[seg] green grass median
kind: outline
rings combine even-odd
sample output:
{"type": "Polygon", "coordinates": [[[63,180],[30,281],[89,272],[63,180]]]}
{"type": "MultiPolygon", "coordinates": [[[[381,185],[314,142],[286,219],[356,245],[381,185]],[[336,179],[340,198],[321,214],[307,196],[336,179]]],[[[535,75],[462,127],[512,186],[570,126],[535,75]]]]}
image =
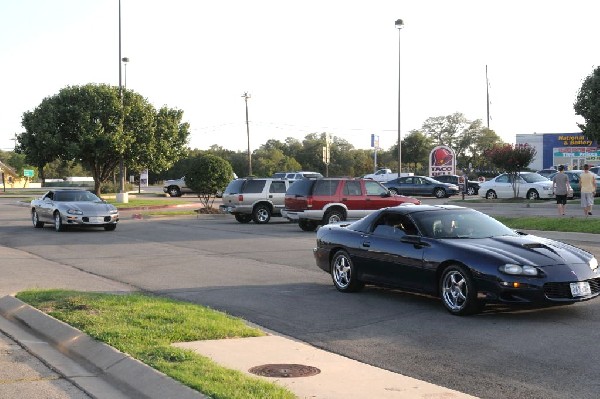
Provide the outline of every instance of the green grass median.
{"type": "Polygon", "coordinates": [[[202,306],[138,293],[120,295],[59,290],[30,290],[18,293],[17,298],[50,315],[168,375],[186,385],[216,399],[247,399],[262,398],[287,399],[296,397],[290,391],[275,384],[220,366],[208,358],[189,350],[172,347],[171,343],[180,342],[261,336],[265,335],[261,330],[250,327],[242,320],[202,306]]]}
{"type": "Polygon", "coordinates": [[[529,230],[552,231],[589,233],[600,234],[600,218],[594,217],[586,217],[578,215],[574,217],[564,216],[566,217],[514,217],[494,216],[494,218],[513,229],[529,230]]]}

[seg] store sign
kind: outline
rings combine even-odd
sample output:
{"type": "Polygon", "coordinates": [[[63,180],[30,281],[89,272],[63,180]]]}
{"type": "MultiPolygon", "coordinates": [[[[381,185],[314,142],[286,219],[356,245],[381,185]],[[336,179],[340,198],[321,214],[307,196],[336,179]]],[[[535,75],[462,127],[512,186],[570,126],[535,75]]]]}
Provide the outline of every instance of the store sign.
{"type": "Polygon", "coordinates": [[[429,158],[429,175],[433,177],[441,175],[455,175],[455,154],[453,150],[449,147],[445,146],[436,146],[431,152],[429,158]]]}

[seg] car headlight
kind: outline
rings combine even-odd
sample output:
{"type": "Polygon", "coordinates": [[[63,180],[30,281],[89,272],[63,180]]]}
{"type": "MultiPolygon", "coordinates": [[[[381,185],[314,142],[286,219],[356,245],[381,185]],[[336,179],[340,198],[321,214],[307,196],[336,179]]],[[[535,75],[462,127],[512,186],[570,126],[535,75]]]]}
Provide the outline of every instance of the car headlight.
{"type": "Polygon", "coordinates": [[[109,212],[111,214],[116,214],[118,213],[118,209],[110,209],[109,212]]]}
{"type": "Polygon", "coordinates": [[[548,191],[554,189],[552,187],[548,187],[544,186],[543,188],[542,186],[543,190],[548,191]]]}
{"type": "Polygon", "coordinates": [[[589,265],[592,270],[596,270],[598,267],[598,262],[596,258],[594,257],[591,258],[589,262],[589,265]]]}
{"type": "Polygon", "coordinates": [[[506,264],[499,267],[499,271],[506,274],[513,275],[535,276],[539,275],[538,269],[532,266],[524,266],[513,264],[506,264]]]}
{"type": "Polygon", "coordinates": [[[83,213],[82,211],[75,209],[68,209],[67,212],[68,214],[75,215],[82,215],[83,213]]]}

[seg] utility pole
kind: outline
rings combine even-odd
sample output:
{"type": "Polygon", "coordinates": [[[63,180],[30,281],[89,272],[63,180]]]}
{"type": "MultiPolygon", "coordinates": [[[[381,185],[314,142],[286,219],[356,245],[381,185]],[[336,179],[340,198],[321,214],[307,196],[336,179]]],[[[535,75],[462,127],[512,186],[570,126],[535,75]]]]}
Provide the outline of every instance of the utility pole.
{"type": "Polygon", "coordinates": [[[245,93],[242,95],[242,99],[243,97],[245,101],[245,111],[246,119],[248,150],[247,148],[248,166],[248,176],[252,176],[252,164],[251,160],[250,139],[249,129],[248,108],[248,99],[252,97],[251,96],[248,92],[243,92],[245,93]]]}

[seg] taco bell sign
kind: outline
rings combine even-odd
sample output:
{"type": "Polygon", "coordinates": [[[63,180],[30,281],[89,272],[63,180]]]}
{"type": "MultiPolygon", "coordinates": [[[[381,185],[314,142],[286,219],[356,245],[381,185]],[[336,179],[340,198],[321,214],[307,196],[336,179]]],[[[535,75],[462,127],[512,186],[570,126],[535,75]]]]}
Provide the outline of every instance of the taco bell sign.
{"type": "Polygon", "coordinates": [[[455,171],[456,163],[455,154],[453,150],[447,146],[440,145],[434,148],[431,152],[429,158],[429,175],[433,177],[441,175],[452,175],[456,174],[455,171]]]}

